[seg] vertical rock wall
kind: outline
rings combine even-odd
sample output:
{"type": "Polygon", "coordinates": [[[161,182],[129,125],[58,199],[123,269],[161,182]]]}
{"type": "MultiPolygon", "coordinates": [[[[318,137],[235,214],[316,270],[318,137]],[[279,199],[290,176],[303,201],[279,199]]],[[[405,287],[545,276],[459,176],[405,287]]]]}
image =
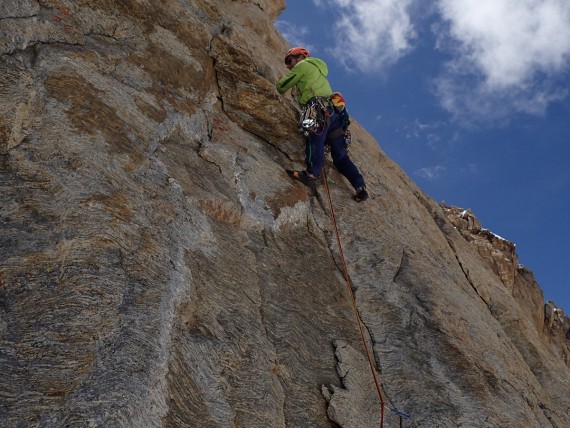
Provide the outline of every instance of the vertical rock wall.
{"type": "MultiPolygon", "coordinates": [[[[290,99],[276,94],[273,83],[285,70],[281,56],[287,46],[272,25],[284,1],[172,0],[7,1],[0,4],[0,374],[0,426],[101,426],[252,427],[257,426],[366,427],[379,425],[379,405],[346,284],[323,185],[314,196],[287,177],[283,169],[302,165],[302,141],[295,131],[296,108],[290,99]]],[[[327,171],[341,238],[359,312],[388,405],[411,414],[407,421],[386,409],[386,426],[564,427],[570,425],[570,374],[564,318],[549,305],[545,324],[542,295],[530,271],[496,261],[516,255],[508,247],[490,251],[466,233],[383,154],[375,141],[355,123],[351,155],[365,174],[372,196],[364,205],[352,202],[350,185],[327,163],[327,171]]]]}

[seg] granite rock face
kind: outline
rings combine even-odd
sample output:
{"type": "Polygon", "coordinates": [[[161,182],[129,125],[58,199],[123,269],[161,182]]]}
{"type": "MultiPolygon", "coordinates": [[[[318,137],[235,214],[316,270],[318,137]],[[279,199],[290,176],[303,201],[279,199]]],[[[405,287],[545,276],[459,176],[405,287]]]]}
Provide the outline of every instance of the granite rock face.
{"type": "MultiPolygon", "coordinates": [[[[314,196],[287,176],[283,169],[302,166],[303,142],[295,127],[297,109],[289,96],[278,96],[273,83],[286,71],[281,58],[288,46],[272,25],[285,3],[281,0],[131,0],[116,2],[105,0],[6,0],[0,6],[0,392],[0,426],[257,427],[374,427],[380,423],[380,408],[341,261],[323,184],[314,196]]],[[[353,201],[350,185],[327,162],[326,171],[356,305],[385,397],[385,426],[570,427],[569,320],[554,302],[545,302],[531,271],[518,265],[513,245],[484,230],[472,214],[433,202],[387,157],[364,129],[354,122],[352,157],[366,176],[372,198],[360,205],[353,201]],[[405,420],[387,407],[410,413],[405,420]]]]}

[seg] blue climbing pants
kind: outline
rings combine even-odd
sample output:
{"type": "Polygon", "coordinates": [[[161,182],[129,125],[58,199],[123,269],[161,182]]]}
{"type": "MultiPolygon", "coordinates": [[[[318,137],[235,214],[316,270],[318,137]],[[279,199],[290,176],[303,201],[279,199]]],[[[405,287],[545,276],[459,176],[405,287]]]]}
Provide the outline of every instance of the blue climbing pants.
{"type": "Polygon", "coordinates": [[[338,171],[348,179],[351,184],[355,189],[365,185],[363,177],[358,169],[349,156],[345,148],[344,133],[336,130],[342,130],[342,120],[339,114],[333,110],[327,127],[319,134],[315,134],[311,133],[306,140],[306,148],[305,148],[307,172],[317,177],[320,177],[324,163],[325,151],[325,144],[330,146],[333,162],[338,171]]]}

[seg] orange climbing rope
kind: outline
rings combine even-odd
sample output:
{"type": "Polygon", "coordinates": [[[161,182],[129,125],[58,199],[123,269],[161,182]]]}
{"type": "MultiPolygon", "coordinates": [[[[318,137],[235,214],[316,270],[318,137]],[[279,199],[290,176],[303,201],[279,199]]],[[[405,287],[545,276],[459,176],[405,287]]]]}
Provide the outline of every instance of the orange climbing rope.
{"type": "Polygon", "coordinates": [[[374,381],[380,402],[380,428],[382,428],[384,424],[384,400],[381,385],[376,372],[371,354],[368,346],[366,340],[363,327],[362,322],[356,301],[343,252],[340,237],[333,206],[328,180],[326,173],[326,168],[323,167],[324,181],[327,193],[331,215],[341,259],[343,266],[346,283],[348,288],[360,333],[361,337],[367,356],[368,361],[374,381]]]}

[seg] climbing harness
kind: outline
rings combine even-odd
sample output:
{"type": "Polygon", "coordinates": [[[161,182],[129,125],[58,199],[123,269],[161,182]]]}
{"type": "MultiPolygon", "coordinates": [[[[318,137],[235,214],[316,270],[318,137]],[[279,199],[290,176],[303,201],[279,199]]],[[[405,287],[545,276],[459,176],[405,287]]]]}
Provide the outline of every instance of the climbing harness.
{"type": "Polygon", "coordinates": [[[333,131],[327,134],[325,142],[325,153],[329,153],[331,150],[330,144],[338,137],[343,136],[344,138],[344,147],[347,153],[349,151],[352,143],[351,131],[347,128],[338,128],[333,131]]]}
{"type": "Polygon", "coordinates": [[[350,124],[350,117],[346,108],[346,103],[341,93],[339,92],[333,92],[328,99],[332,108],[340,118],[340,122],[342,122],[342,126],[336,129],[328,134],[325,143],[327,152],[330,151],[330,143],[334,140],[342,135],[344,138],[344,149],[348,152],[352,143],[352,138],[350,130],[348,128],[350,124]]]}
{"type": "MultiPolygon", "coordinates": [[[[360,333],[362,342],[365,350],[372,375],[380,402],[380,428],[382,428],[384,423],[384,410],[385,406],[384,397],[380,380],[378,378],[372,356],[365,337],[363,324],[361,318],[357,305],[356,300],[344,255],[334,209],[326,172],[326,168],[323,167],[323,176],[328,199],[331,219],[335,233],[340,256],[343,267],[346,285],[350,295],[354,312],[360,333]]],[[[400,426],[402,426],[402,419],[411,419],[410,414],[399,410],[393,405],[387,408],[400,417],[400,426]]]]}

